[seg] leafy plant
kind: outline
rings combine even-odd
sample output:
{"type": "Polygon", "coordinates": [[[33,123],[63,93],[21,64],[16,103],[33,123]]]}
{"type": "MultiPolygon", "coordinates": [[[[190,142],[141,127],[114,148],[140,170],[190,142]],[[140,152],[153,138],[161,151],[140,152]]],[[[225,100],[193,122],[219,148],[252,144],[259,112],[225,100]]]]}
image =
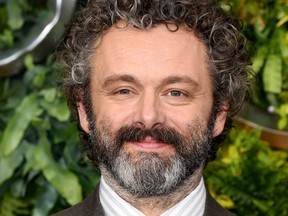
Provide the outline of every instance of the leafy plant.
{"type": "Polygon", "coordinates": [[[278,128],[288,130],[288,22],[288,2],[285,0],[277,0],[273,1],[269,0],[262,1],[254,0],[232,0],[231,3],[233,7],[231,13],[240,18],[244,21],[245,32],[253,43],[253,48],[256,48],[255,57],[253,61],[253,68],[256,73],[256,88],[252,95],[252,102],[266,110],[273,113],[275,113],[279,116],[278,128]]]}
{"type": "Polygon", "coordinates": [[[259,139],[261,131],[257,130],[250,132],[238,130],[233,130],[223,148],[219,153],[217,159],[208,165],[205,174],[206,180],[209,190],[219,203],[225,207],[230,209],[238,215],[261,216],[265,215],[269,216],[288,215],[288,207],[287,209],[288,198],[285,191],[288,191],[288,152],[273,150],[264,142],[259,139]]]}
{"type": "Polygon", "coordinates": [[[47,0],[43,2],[44,1],[31,0],[33,1],[24,0],[18,1],[20,0],[1,0],[0,3],[0,49],[5,50],[12,47],[16,43],[20,41],[25,35],[39,20],[43,20],[45,17],[49,17],[51,14],[48,7],[47,0]]]}
{"type": "MultiPolygon", "coordinates": [[[[54,59],[50,57],[42,64],[34,65],[31,55],[25,58],[26,69],[25,73],[12,77],[0,80],[0,215],[7,216],[21,215],[44,216],[60,210],[76,203],[93,190],[95,185],[99,180],[99,175],[81,151],[76,125],[71,123],[71,117],[62,94],[56,89],[57,72],[54,67],[54,59]]],[[[223,148],[219,153],[218,159],[208,165],[205,176],[209,189],[220,203],[240,215],[288,215],[286,206],[288,202],[286,194],[288,181],[287,152],[272,150],[267,144],[260,140],[258,130],[251,133],[243,131],[233,131],[223,148]]],[[[281,127],[287,127],[287,55],[286,27],[287,2],[283,0],[271,1],[235,1],[236,13],[245,20],[245,28],[251,33],[250,37],[257,42],[257,53],[254,64],[262,89],[254,95],[254,102],[260,102],[265,107],[273,104],[282,119],[281,127]],[[278,79],[274,81],[275,75],[264,79],[273,79],[274,84],[266,89],[262,81],[263,76],[270,76],[270,70],[265,67],[274,69],[278,75],[278,79]],[[272,14],[278,10],[276,18],[272,14]],[[260,95],[265,95],[265,100],[261,99],[260,95]],[[269,57],[272,53],[277,56],[269,57]],[[281,85],[279,80],[281,71],[281,85]],[[266,43],[269,48],[264,47],[266,43]]],[[[30,13],[35,17],[28,8],[39,1],[32,1],[0,0],[0,49],[5,49],[15,44],[19,22],[23,26],[25,18],[30,13]],[[31,12],[18,11],[12,24],[7,24],[12,13],[2,2],[15,5],[22,4],[31,12]]],[[[43,10],[44,16],[46,8],[39,4],[35,7],[43,10]]]]}
{"type": "Polygon", "coordinates": [[[82,200],[83,195],[90,193],[99,179],[99,176],[92,166],[81,153],[76,125],[70,123],[70,113],[66,105],[66,101],[56,87],[56,72],[53,58],[48,58],[47,63],[39,65],[34,65],[31,55],[24,58],[27,70],[23,76],[8,78],[0,80],[0,196],[0,215],[47,215],[49,213],[76,203],[82,200]]]}

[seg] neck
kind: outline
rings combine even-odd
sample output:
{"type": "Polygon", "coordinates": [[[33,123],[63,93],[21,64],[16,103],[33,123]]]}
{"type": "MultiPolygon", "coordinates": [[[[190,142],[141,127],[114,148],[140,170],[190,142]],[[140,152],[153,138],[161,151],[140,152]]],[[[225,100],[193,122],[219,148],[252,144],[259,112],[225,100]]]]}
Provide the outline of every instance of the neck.
{"type": "Polygon", "coordinates": [[[146,215],[152,216],[161,214],[182,200],[196,188],[201,180],[203,167],[197,170],[194,174],[187,179],[178,187],[168,195],[160,196],[142,197],[132,194],[122,187],[117,182],[106,169],[101,169],[101,171],[106,183],[123,199],[139,210],[146,215]]]}

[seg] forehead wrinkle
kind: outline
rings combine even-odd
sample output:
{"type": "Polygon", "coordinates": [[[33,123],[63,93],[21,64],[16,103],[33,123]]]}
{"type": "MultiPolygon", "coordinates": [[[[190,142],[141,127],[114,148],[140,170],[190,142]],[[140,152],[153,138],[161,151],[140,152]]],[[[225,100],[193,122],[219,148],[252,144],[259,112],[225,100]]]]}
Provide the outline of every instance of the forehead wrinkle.
{"type": "Polygon", "coordinates": [[[134,77],[130,75],[122,74],[124,75],[119,75],[115,74],[117,75],[112,75],[107,77],[107,78],[104,79],[103,86],[104,88],[117,82],[122,81],[126,82],[139,84],[139,81],[134,77]]]}

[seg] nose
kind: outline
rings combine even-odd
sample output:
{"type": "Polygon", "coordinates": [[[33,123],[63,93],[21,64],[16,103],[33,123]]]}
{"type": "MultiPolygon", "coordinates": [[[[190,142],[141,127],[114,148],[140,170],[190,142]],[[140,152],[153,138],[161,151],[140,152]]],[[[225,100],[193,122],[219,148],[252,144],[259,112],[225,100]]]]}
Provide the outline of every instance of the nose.
{"type": "Polygon", "coordinates": [[[165,122],[166,119],[164,110],[162,108],[160,98],[153,93],[146,93],[142,95],[137,104],[136,111],[134,117],[134,121],[135,125],[144,129],[151,129],[153,128],[162,126],[165,122]]]}

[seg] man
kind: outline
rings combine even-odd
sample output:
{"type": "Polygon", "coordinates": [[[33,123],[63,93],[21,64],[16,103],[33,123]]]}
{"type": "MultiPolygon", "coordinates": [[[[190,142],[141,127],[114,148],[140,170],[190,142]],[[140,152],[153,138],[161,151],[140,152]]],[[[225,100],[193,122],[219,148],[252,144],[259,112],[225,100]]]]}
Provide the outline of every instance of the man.
{"type": "Polygon", "coordinates": [[[90,0],[85,8],[76,14],[69,25],[59,57],[63,64],[64,74],[63,84],[71,109],[78,115],[81,131],[81,137],[87,149],[88,155],[102,173],[101,181],[94,192],[83,202],[56,215],[164,215],[232,215],[213,200],[203,184],[202,172],[207,163],[214,159],[218,148],[231,126],[231,119],[241,108],[247,87],[248,61],[246,54],[245,39],[239,32],[240,25],[227,17],[218,5],[209,0],[117,0],[90,0]]]}

